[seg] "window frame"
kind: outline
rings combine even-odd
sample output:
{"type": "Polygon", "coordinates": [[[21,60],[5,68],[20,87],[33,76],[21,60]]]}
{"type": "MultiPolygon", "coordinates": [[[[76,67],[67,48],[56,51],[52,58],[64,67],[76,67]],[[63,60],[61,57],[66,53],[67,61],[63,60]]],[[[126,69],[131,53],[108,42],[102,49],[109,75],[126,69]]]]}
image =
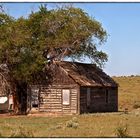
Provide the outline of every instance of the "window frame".
{"type": "MultiPolygon", "coordinates": [[[[70,93],[71,93],[70,89],[62,89],[62,105],[70,105],[70,93]],[[64,93],[65,95],[64,91],[69,91],[69,93],[67,93],[68,95],[68,97],[67,101],[64,102],[65,98],[64,100],[64,93]]],[[[67,95],[66,95],[66,96],[67,96],[67,95]]]]}
{"type": "Polygon", "coordinates": [[[30,96],[31,102],[31,108],[37,108],[35,109],[39,108],[39,97],[40,91],[39,87],[32,87],[31,90],[31,98],[30,96]],[[37,102],[37,104],[33,104],[35,103],[36,100],[37,102]],[[37,99],[35,98],[37,97],[37,99]],[[36,97],[35,96],[36,94],[36,97]],[[38,106],[35,106],[36,105],[38,106]]]}

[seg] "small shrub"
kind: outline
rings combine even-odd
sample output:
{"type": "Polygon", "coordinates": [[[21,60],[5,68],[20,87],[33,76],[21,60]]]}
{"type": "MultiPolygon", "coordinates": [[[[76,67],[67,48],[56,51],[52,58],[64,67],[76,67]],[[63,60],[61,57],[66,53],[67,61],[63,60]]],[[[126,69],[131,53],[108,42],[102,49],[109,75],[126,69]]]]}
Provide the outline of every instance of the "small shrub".
{"type": "Polygon", "coordinates": [[[79,126],[78,121],[76,117],[73,117],[72,120],[67,121],[66,123],[66,127],[71,128],[77,128],[79,126]]]}
{"type": "Polygon", "coordinates": [[[59,124],[55,126],[49,128],[49,130],[54,130],[63,128],[63,125],[61,124],[59,124]]]}
{"type": "Polygon", "coordinates": [[[136,77],[133,75],[129,76],[132,77],[136,77]]]}
{"type": "Polygon", "coordinates": [[[66,127],[71,128],[77,128],[79,124],[71,121],[71,120],[67,122],[66,123],[66,127]]]}
{"type": "Polygon", "coordinates": [[[67,127],[72,127],[73,123],[71,119],[70,121],[67,121],[66,124],[67,127]]]}
{"type": "Polygon", "coordinates": [[[73,127],[72,125],[73,128],[78,128],[79,124],[77,123],[73,123],[73,127]]]}
{"type": "Polygon", "coordinates": [[[128,108],[125,108],[124,111],[125,114],[128,114],[128,108]]]}
{"type": "Polygon", "coordinates": [[[134,109],[136,109],[140,108],[140,102],[135,102],[133,106],[134,109]]]}
{"type": "Polygon", "coordinates": [[[132,108],[136,109],[140,108],[140,105],[136,104],[132,106],[134,107],[132,108]]]}
{"type": "Polygon", "coordinates": [[[55,127],[57,129],[61,129],[62,128],[62,124],[61,126],[60,124],[55,127]]]}
{"type": "Polygon", "coordinates": [[[29,131],[24,128],[20,126],[19,125],[18,129],[12,131],[12,133],[10,137],[21,138],[35,137],[34,136],[32,131],[29,131]]]}
{"type": "Polygon", "coordinates": [[[126,125],[124,126],[120,126],[116,128],[116,133],[117,137],[122,138],[126,138],[130,137],[128,134],[128,126],[126,125]]]}
{"type": "Polygon", "coordinates": [[[72,121],[76,123],[78,122],[78,119],[75,117],[74,118],[73,116],[72,121]]]}

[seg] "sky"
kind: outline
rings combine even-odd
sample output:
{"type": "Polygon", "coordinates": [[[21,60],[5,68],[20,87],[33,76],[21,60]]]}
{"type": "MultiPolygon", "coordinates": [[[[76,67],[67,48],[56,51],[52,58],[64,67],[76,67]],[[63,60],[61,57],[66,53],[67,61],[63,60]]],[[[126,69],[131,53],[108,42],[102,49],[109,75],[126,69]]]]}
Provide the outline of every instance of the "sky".
{"type": "MultiPolygon", "coordinates": [[[[91,16],[95,18],[97,20],[102,23],[103,28],[107,31],[108,35],[108,38],[106,43],[102,45],[99,49],[102,50],[107,53],[109,57],[104,69],[105,72],[111,76],[140,75],[140,21],[140,3],[89,3],[83,2],[85,3],[74,3],[73,6],[81,8],[85,11],[91,16]]],[[[16,18],[18,18],[22,16],[27,18],[31,11],[37,11],[40,4],[41,3],[2,3],[3,6],[7,13],[16,18]]],[[[52,3],[47,3],[50,8],[54,8],[56,4],[52,3]]]]}

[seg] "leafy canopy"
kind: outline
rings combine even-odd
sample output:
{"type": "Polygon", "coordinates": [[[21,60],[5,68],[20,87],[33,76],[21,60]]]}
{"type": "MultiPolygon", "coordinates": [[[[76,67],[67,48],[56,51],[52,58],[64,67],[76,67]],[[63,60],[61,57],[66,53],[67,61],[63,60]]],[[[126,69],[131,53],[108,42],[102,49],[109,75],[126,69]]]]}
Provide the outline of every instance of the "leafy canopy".
{"type": "Polygon", "coordinates": [[[102,27],[101,23],[92,18],[80,8],[75,8],[71,6],[60,7],[50,10],[43,6],[41,6],[39,11],[31,13],[26,19],[22,17],[15,19],[5,13],[0,12],[0,63],[5,63],[8,67],[12,76],[17,80],[20,80],[28,82],[31,81],[33,75],[38,72],[42,70],[45,65],[48,61],[53,59],[56,60],[62,60],[66,58],[70,58],[73,60],[82,60],[82,58],[87,57],[91,60],[92,63],[95,63],[101,67],[107,60],[107,55],[103,52],[97,50],[97,47],[106,41],[107,33],[102,27]]]}

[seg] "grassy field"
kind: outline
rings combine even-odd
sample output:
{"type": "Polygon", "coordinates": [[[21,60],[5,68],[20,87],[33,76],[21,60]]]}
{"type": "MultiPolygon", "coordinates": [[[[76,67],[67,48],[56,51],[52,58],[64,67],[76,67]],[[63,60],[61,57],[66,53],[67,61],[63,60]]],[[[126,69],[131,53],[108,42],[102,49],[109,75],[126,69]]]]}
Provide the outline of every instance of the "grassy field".
{"type": "Polygon", "coordinates": [[[113,77],[113,78],[119,85],[119,110],[123,110],[121,111],[125,110],[126,107],[129,111],[132,111],[135,107],[136,106],[140,107],[140,76],[130,76],[128,77],[113,77]]]}
{"type": "Polygon", "coordinates": [[[128,136],[135,137],[139,137],[140,135],[140,126],[139,119],[140,121],[140,116],[121,113],[115,114],[107,113],[109,114],[87,114],[79,116],[75,116],[55,117],[26,117],[24,116],[16,118],[1,118],[0,121],[0,131],[1,137],[117,137],[116,133],[118,128],[122,128],[123,129],[127,126],[128,131],[127,129],[128,136]],[[75,122],[76,119],[76,124],[75,122]],[[69,123],[70,125],[67,124],[69,123]]]}
{"type": "Polygon", "coordinates": [[[132,77],[113,77],[119,84],[119,111],[121,112],[115,113],[102,113],[86,114],[74,116],[49,117],[41,117],[25,116],[1,117],[0,122],[0,137],[140,137],[140,85],[140,77],[136,77],[130,76],[132,77]],[[128,112],[125,111],[128,110],[128,112]]]}

